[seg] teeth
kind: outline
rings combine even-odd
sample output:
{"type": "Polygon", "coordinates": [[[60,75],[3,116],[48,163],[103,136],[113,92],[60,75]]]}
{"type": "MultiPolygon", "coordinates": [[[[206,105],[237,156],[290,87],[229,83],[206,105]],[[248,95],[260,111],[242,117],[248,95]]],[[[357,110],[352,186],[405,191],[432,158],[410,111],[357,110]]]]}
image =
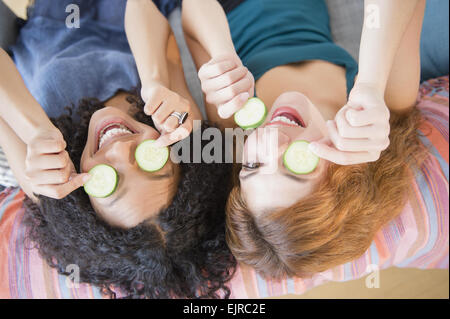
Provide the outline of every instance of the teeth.
{"type": "Polygon", "coordinates": [[[278,116],[274,118],[271,122],[271,123],[278,122],[283,122],[291,125],[300,126],[300,125],[293,121],[283,116],[278,116]]]}
{"type": "Polygon", "coordinates": [[[115,137],[120,136],[133,134],[133,132],[124,126],[120,124],[119,128],[107,129],[110,127],[118,124],[111,124],[103,129],[101,134],[100,137],[99,144],[99,148],[100,148],[109,140],[115,137]]]}

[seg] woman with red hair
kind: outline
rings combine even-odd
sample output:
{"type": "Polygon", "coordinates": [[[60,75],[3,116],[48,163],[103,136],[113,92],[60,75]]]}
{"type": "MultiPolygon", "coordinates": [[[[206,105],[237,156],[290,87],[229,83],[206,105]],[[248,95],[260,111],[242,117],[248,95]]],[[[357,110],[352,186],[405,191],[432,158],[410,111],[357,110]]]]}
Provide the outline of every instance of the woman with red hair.
{"type": "Polygon", "coordinates": [[[420,37],[425,5],[425,1],[365,1],[366,13],[360,51],[359,72],[356,79],[356,62],[332,42],[325,1],[303,1],[245,0],[225,14],[219,2],[210,0],[183,0],[183,20],[189,44],[198,68],[206,101],[218,107],[218,115],[224,125],[230,127],[234,125],[229,119],[256,92],[269,108],[267,117],[261,128],[251,133],[245,144],[242,169],[228,200],[227,211],[227,243],[238,261],[254,267],[259,272],[274,277],[289,275],[306,276],[355,259],[366,251],[378,230],[402,211],[413,170],[427,155],[416,134],[419,118],[415,105],[420,79],[420,37]],[[320,158],[318,165],[308,174],[296,175],[285,164],[283,156],[290,145],[299,140],[308,141],[310,152],[320,158]],[[277,139],[269,139],[271,129],[277,130],[277,139]],[[270,150],[264,153],[260,146],[270,150]]]}

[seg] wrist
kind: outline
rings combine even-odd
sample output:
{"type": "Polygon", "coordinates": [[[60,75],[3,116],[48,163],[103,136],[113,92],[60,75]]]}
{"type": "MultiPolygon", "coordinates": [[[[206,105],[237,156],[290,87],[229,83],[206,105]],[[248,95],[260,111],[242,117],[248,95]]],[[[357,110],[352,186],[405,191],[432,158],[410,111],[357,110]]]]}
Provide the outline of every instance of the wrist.
{"type": "Polygon", "coordinates": [[[32,141],[39,136],[46,135],[52,135],[52,132],[56,134],[60,132],[58,128],[55,126],[49,121],[49,123],[36,123],[32,122],[28,123],[28,127],[25,131],[26,133],[25,137],[26,136],[23,140],[25,144],[29,145],[31,141],[32,141]]]}
{"type": "Polygon", "coordinates": [[[363,89],[366,91],[370,91],[374,94],[379,96],[384,97],[385,91],[385,86],[381,83],[374,81],[365,81],[358,79],[355,83],[353,88],[352,91],[354,90],[358,90],[363,89]]]}
{"type": "Polygon", "coordinates": [[[163,87],[163,88],[167,88],[169,86],[164,83],[164,81],[156,80],[146,81],[143,85],[141,89],[141,96],[144,102],[147,103],[148,101],[154,93],[155,89],[163,87]]]}
{"type": "Polygon", "coordinates": [[[33,138],[44,131],[53,131],[58,130],[38,103],[33,100],[29,100],[20,103],[19,105],[28,105],[27,111],[23,108],[15,107],[9,112],[8,116],[4,119],[24,143],[28,145],[33,138]]]}
{"type": "Polygon", "coordinates": [[[157,86],[161,86],[168,87],[170,84],[169,75],[165,73],[167,72],[154,72],[145,77],[142,77],[141,81],[142,83],[142,89],[144,90],[157,86]]]}
{"type": "Polygon", "coordinates": [[[226,55],[233,55],[238,56],[234,47],[231,43],[231,45],[223,43],[219,43],[216,45],[211,46],[208,50],[210,52],[208,52],[212,59],[213,59],[219,56],[226,55]]]}

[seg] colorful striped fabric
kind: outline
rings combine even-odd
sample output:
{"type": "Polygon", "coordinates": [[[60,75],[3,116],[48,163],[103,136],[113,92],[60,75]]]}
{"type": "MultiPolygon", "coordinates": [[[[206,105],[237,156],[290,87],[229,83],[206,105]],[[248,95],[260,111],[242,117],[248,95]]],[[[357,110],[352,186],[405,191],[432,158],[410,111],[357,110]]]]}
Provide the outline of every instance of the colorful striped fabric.
{"type": "MultiPolygon", "coordinates": [[[[449,137],[449,81],[447,76],[424,83],[421,87],[418,104],[425,118],[424,124],[421,128],[423,143],[429,147],[432,155],[425,163],[412,182],[414,192],[411,196],[402,214],[377,233],[372,244],[365,254],[358,259],[307,279],[297,278],[290,278],[280,281],[275,281],[259,276],[254,270],[243,266],[239,267],[230,285],[232,292],[232,298],[255,298],[277,296],[288,294],[300,294],[314,287],[329,281],[346,281],[360,278],[377,269],[384,269],[392,266],[425,269],[439,268],[449,269],[449,137]]],[[[102,298],[99,288],[84,284],[75,287],[66,277],[59,275],[40,258],[36,250],[24,243],[25,229],[21,223],[24,213],[22,206],[24,195],[19,189],[10,188],[0,194],[0,298],[102,298]]]]}

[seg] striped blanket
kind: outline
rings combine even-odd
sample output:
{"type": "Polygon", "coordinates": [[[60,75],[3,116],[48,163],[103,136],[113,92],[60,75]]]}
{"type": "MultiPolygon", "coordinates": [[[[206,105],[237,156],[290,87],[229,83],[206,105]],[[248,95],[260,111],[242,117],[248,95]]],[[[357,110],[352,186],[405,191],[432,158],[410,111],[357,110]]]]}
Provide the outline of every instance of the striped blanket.
{"type": "MultiPolygon", "coordinates": [[[[427,160],[411,182],[414,190],[402,214],[378,232],[366,253],[358,259],[316,275],[311,278],[290,278],[280,281],[275,281],[262,277],[249,267],[240,266],[230,284],[233,298],[255,298],[277,296],[288,294],[300,294],[314,287],[329,281],[346,281],[360,278],[378,269],[383,269],[393,266],[426,269],[438,268],[447,270],[449,266],[449,128],[449,81],[447,76],[426,82],[421,87],[418,103],[425,119],[421,130],[424,135],[421,141],[430,148],[432,156],[427,160]]],[[[9,188],[0,194],[0,298],[103,298],[98,288],[85,284],[74,285],[67,277],[59,275],[40,258],[36,250],[24,245],[25,227],[21,224],[24,214],[22,203],[25,194],[17,188],[9,188]]]]}

